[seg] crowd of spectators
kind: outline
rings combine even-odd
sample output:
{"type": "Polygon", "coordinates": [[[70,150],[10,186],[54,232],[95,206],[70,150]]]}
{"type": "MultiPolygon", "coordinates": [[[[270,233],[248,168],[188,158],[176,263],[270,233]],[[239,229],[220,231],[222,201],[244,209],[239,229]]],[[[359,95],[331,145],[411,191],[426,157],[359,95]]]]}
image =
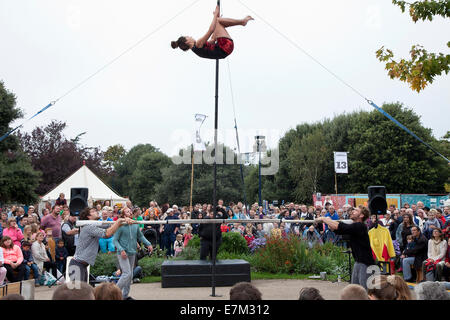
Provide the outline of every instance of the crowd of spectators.
{"type": "MultiPolygon", "coordinates": [[[[32,270],[37,286],[44,271],[50,272],[56,277],[58,272],[65,273],[67,257],[73,256],[77,243],[79,229],[75,225],[77,218],[76,214],[70,212],[67,201],[63,193],[55,203],[46,203],[45,207],[38,213],[35,206],[24,207],[13,206],[0,210],[0,286],[6,278],[10,282],[25,280],[29,278],[32,270]]],[[[439,209],[429,209],[419,202],[410,206],[407,202],[400,208],[391,205],[385,216],[372,216],[367,222],[367,229],[380,225],[388,228],[392,239],[398,248],[396,257],[397,271],[403,271],[404,279],[408,281],[425,279],[434,280],[449,279],[450,261],[449,236],[450,206],[439,209]]],[[[309,247],[329,242],[345,246],[344,239],[330,231],[326,224],[313,222],[318,217],[329,217],[334,220],[347,220],[354,207],[347,205],[338,208],[330,202],[324,205],[312,206],[292,203],[264,208],[256,204],[250,205],[247,211],[242,202],[225,204],[223,200],[218,200],[218,206],[228,219],[261,220],[261,222],[244,223],[240,222],[223,223],[220,229],[223,233],[230,232],[240,233],[249,246],[256,239],[267,237],[279,237],[298,236],[305,240],[309,247]],[[285,219],[284,223],[263,223],[265,219],[285,219]],[[311,220],[311,223],[299,223],[301,220],[311,220]]],[[[138,224],[144,235],[154,246],[159,245],[168,258],[180,254],[194,235],[198,234],[200,224],[192,223],[183,223],[183,220],[213,217],[214,213],[212,204],[196,204],[192,207],[165,204],[160,205],[155,201],[151,201],[148,207],[136,207],[129,200],[124,206],[130,207],[135,221],[163,220],[180,219],[180,224],[138,224]]],[[[94,203],[101,221],[117,221],[122,209],[122,205],[111,205],[109,201],[94,203]]],[[[115,253],[113,237],[100,240],[100,251],[106,253],[115,253]]]]}

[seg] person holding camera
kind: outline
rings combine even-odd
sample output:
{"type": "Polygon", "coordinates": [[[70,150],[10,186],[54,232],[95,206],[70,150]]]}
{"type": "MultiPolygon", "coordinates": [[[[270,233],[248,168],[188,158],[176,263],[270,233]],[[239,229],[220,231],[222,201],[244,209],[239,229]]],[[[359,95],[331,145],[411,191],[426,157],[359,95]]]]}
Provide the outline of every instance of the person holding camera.
{"type": "Polygon", "coordinates": [[[64,245],[68,252],[68,256],[73,256],[75,254],[77,242],[78,242],[79,229],[75,227],[76,222],[78,217],[78,212],[71,212],[67,221],[62,224],[61,230],[62,240],[64,241],[64,245]]]}
{"type": "Polygon", "coordinates": [[[351,279],[351,284],[358,284],[367,289],[367,281],[368,279],[367,268],[375,263],[372,253],[367,227],[365,223],[370,214],[369,210],[363,206],[353,209],[350,214],[350,219],[354,222],[350,224],[333,220],[329,217],[319,217],[316,221],[325,223],[332,231],[339,235],[348,235],[350,239],[349,242],[355,262],[351,279]]]}

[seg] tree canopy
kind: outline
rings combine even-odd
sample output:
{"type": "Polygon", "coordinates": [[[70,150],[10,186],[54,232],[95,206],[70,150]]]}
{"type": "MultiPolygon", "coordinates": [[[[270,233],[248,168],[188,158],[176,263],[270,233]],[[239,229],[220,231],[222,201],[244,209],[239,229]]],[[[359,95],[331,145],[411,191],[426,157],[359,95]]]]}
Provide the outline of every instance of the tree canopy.
{"type": "MultiPolygon", "coordinates": [[[[384,185],[389,193],[445,193],[445,183],[449,183],[450,170],[447,162],[428,149],[377,111],[371,112],[362,111],[342,115],[313,124],[301,124],[286,133],[279,142],[280,158],[280,168],[276,176],[263,176],[262,198],[269,200],[292,201],[311,203],[313,192],[334,193],[334,172],[333,151],[348,151],[349,174],[338,174],[338,193],[364,193],[369,185],[384,185]]],[[[401,122],[407,124],[410,129],[441,153],[448,156],[450,152],[448,137],[439,140],[433,137],[431,129],[423,127],[418,116],[413,110],[405,108],[401,103],[383,104],[383,109],[401,122]]],[[[256,167],[247,178],[246,181],[249,198],[254,196],[258,189],[256,167]]]]}
{"type": "MultiPolygon", "coordinates": [[[[189,204],[191,175],[192,164],[179,164],[171,163],[170,166],[162,170],[162,181],[156,188],[156,199],[161,202],[167,202],[177,204],[189,204]]],[[[234,160],[234,164],[221,164],[217,163],[217,199],[223,199],[225,203],[241,201],[243,201],[243,194],[242,183],[240,175],[240,167],[237,163],[237,155],[230,148],[218,143],[218,150],[222,149],[224,155],[232,155],[234,160]]],[[[200,165],[194,159],[194,174],[193,203],[212,203],[213,197],[213,164],[206,164],[204,160],[200,165]]],[[[192,149],[188,147],[180,151],[180,154],[189,154],[192,149]]],[[[201,157],[201,152],[196,152],[195,158],[201,157]]]]}
{"type": "MultiPolygon", "coordinates": [[[[447,74],[450,70],[450,54],[436,53],[429,53],[423,46],[417,45],[413,45],[410,51],[410,59],[402,59],[399,61],[394,60],[394,54],[392,50],[382,47],[376,51],[376,57],[382,62],[386,63],[385,67],[391,79],[396,78],[409,84],[412,90],[419,92],[434,81],[435,77],[443,73],[447,74]]],[[[432,21],[435,16],[441,16],[444,18],[450,18],[450,1],[446,0],[434,1],[436,0],[416,1],[412,3],[404,1],[400,1],[392,0],[393,4],[399,6],[404,13],[408,7],[410,16],[415,23],[419,20],[425,21],[426,20],[432,21]]],[[[450,49],[450,40],[447,45],[450,49]]]]}
{"type": "Polygon", "coordinates": [[[42,172],[42,178],[39,185],[35,191],[40,195],[44,195],[81,167],[84,161],[91,170],[100,177],[103,178],[107,175],[108,171],[103,162],[103,153],[99,147],[88,147],[80,144],[81,137],[84,133],[78,135],[72,139],[68,139],[63,132],[67,125],[63,122],[52,120],[45,128],[37,127],[30,133],[18,133],[23,150],[30,156],[34,170],[42,172]]]}
{"type": "MultiPolygon", "coordinates": [[[[13,202],[24,203],[34,202],[38,198],[35,189],[39,182],[40,173],[32,169],[30,160],[21,148],[18,137],[14,135],[10,135],[4,140],[0,142],[0,202],[5,203],[13,202]]],[[[14,94],[6,89],[3,82],[0,81],[0,136],[2,136],[11,130],[11,126],[12,122],[22,117],[22,113],[20,109],[16,107],[16,98],[14,94]]]]}

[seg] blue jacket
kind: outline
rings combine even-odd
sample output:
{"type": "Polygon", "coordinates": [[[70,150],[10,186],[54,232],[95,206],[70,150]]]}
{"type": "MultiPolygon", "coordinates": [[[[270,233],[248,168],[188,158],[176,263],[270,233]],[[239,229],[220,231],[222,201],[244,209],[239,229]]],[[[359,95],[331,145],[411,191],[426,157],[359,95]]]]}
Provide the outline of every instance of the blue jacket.
{"type": "Polygon", "coordinates": [[[32,254],[31,250],[26,251],[22,249],[23,258],[23,262],[21,263],[25,264],[29,262],[34,262],[32,255],[32,254]]]}
{"type": "Polygon", "coordinates": [[[55,256],[56,260],[59,260],[60,257],[67,258],[68,254],[68,252],[66,248],[64,247],[61,248],[57,246],[55,249],[55,256]]]}
{"type": "MultiPolygon", "coordinates": [[[[339,216],[336,211],[335,211],[332,216],[328,211],[325,215],[325,217],[329,217],[333,220],[339,220],[339,216]]],[[[328,227],[325,223],[325,231],[328,230],[328,227]]]]}
{"type": "Polygon", "coordinates": [[[118,229],[114,235],[114,244],[117,250],[118,255],[121,251],[125,251],[129,255],[133,255],[137,253],[137,241],[144,243],[145,247],[151,245],[151,244],[143,235],[139,228],[139,224],[132,224],[130,225],[126,225],[122,226],[118,229]]]}

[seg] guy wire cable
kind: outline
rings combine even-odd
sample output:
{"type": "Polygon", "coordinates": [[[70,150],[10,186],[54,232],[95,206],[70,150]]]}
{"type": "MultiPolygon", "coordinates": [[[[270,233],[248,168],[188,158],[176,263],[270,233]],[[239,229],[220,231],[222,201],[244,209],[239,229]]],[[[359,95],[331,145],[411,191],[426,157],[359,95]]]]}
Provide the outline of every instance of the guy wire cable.
{"type": "Polygon", "coordinates": [[[245,185],[244,177],[243,172],[243,167],[241,155],[240,144],[239,140],[237,124],[235,108],[234,95],[231,76],[231,71],[230,66],[229,59],[227,59],[227,63],[229,76],[230,87],[232,102],[234,118],[235,126],[236,137],[238,150],[238,154],[240,163],[240,172],[243,189],[244,201],[244,205],[247,212],[247,203],[245,185]]]}
{"type": "Polygon", "coordinates": [[[175,15],[171,18],[146,35],[138,41],[129,47],[120,54],[107,63],[101,67],[96,71],[73,87],[67,91],[58,98],[50,102],[50,103],[20,125],[9,131],[0,138],[0,142],[7,138],[11,134],[18,129],[24,125],[29,121],[41,113],[57,103],[57,102],[73,92],[84,84],[92,78],[107,68],[123,56],[131,51],[142,43],[155,33],[159,31],[163,28],[197,3],[202,0],[195,0],[189,5],[185,7],[181,10],[175,15]]]}
{"type": "Polygon", "coordinates": [[[349,88],[354,92],[365,100],[370,105],[380,112],[390,120],[413,137],[435,153],[444,159],[450,164],[450,160],[437,151],[427,143],[425,142],[393,117],[379,107],[369,99],[367,98],[361,93],[324,65],[296,43],[276,28],[271,24],[250,8],[240,0],[237,0],[238,2],[250,11],[272,29],[296,48],[302,52],[311,59],[342,83],[349,88]]]}

